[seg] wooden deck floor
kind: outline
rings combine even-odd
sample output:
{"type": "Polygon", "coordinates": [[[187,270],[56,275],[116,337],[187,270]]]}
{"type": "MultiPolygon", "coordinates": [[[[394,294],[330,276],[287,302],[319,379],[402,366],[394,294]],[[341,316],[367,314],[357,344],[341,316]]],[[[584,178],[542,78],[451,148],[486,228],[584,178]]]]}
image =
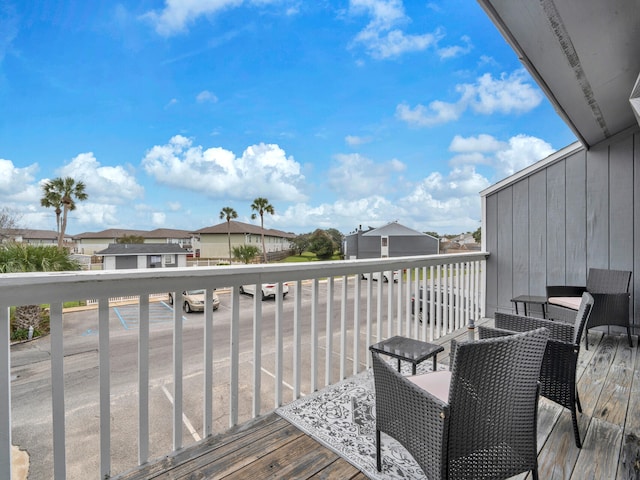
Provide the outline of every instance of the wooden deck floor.
{"type": "MultiPolygon", "coordinates": [[[[583,411],[578,420],[584,447],[580,450],[575,446],[569,412],[543,398],[540,403],[538,440],[540,479],[597,480],[614,480],[640,479],[640,371],[637,340],[634,336],[634,349],[629,348],[626,336],[606,335],[595,332],[589,335],[589,350],[581,349],[578,385],[583,411]]],[[[118,478],[122,480],[159,479],[367,479],[364,475],[346,461],[276,415],[272,413],[218,437],[213,438],[179,452],[176,456],[143,467],[118,478]]],[[[522,480],[531,477],[523,474],[514,478],[522,480]]]]}

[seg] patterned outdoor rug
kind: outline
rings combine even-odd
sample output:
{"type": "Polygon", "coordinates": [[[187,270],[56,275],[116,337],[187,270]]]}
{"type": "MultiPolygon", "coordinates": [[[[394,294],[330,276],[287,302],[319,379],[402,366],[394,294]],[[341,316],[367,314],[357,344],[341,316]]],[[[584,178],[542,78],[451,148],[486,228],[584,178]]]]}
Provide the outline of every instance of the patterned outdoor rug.
{"type": "MultiPolygon", "coordinates": [[[[375,403],[373,373],[371,369],[277,409],[277,413],[310,436],[341,456],[372,479],[388,480],[393,479],[425,479],[426,477],[413,458],[396,440],[382,433],[382,473],[376,470],[375,431],[375,403]]],[[[418,373],[432,371],[432,361],[427,361],[418,366],[418,373]]],[[[445,365],[438,365],[438,369],[447,369],[445,365]]]]}

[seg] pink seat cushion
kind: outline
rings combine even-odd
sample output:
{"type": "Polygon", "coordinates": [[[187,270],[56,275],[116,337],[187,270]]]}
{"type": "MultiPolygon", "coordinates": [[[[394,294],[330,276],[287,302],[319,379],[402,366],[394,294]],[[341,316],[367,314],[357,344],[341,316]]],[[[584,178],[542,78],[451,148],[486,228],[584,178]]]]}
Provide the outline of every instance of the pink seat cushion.
{"type": "Polygon", "coordinates": [[[574,310],[579,310],[581,302],[581,297],[549,297],[548,303],[560,306],[574,310]]]}
{"type": "Polygon", "coordinates": [[[446,403],[448,403],[448,398],[451,379],[451,371],[439,371],[437,372],[432,372],[408,377],[406,378],[419,387],[427,391],[434,396],[446,403]]]}

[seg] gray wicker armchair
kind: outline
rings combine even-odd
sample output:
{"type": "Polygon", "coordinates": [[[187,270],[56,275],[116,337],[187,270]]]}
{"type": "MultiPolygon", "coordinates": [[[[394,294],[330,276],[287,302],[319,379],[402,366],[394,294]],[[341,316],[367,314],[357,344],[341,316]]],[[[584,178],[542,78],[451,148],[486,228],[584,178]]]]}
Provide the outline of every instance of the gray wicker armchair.
{"type": "Polygon", "coordinates": [[[538,329],[527,333],[469,343],[456,344],[452,340],[452,364],[450,372],[440,372],[404,377],[372,350],[376,403],[376,434],[377,468],[382,471],[382,460],[380,450],[381,432],[391,435],[407,448],[430,480],[441,479],[503,479],[531,469],[534,479],[538,479],[536,437],[537,425],[538,376],[548,336],[547,329],[538,329]],[[441,384],[432,390],[429,383],[434,379],[441,384]]]}
{"type": "Polygon", "coordinates": [[[569,409],[571,413],[576,447],[581,448],[581,440],[578,428],[576,408],[582,412],[576,385],[576,371],[580,346],[580,340],[594,307],[594,299],[590,294],[585,292],[581,298],[581,304],[572,324],[536,318],[513,315],[499,312],[495,313],[495,328],[478,326],[479,338],[487,338],[501,336],[543,327],[547,328],[550,332],[550,337],[546,349],[540,373],[540,395],[569,409]]]}
{"type": "MultiPolygon", "coordinates": [[[[593,308],[588,322],[585,328],[588,335],[588,328],[612,325],[626,328],[630,347],[633,347],[630,330],[630,295],[629,290],[631,275],[631,271],[614,270],[590,268],[588,273],[586,286],[569,286],[559,285],[547,286],[547,318],[572,322],[579,304],[581,295],[585,291],[589,292],[594,298],[593,308]]],[[[587,335],[585,335],[585,348],[589,349],[587,335]]]]}

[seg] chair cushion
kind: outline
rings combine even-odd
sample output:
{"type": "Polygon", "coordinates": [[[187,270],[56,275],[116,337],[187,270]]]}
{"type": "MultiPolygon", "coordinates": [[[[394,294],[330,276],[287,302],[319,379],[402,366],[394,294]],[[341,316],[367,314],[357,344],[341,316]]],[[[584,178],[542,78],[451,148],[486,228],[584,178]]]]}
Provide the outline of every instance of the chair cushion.
{"type": "Polygon", "coordinates": [[[579,310],[581,302],[581,297],[548,297],[548,303],[560,306],[571,309],[576,311],[579,310]]]}
{"type": "Polygon", "coordinates": [[[433,372],[407,377],[407,379],[441,400],[446,403],[448,403],[449,390],[451,381],[451,371],[436,371],[438,372],[433,372]]]}

